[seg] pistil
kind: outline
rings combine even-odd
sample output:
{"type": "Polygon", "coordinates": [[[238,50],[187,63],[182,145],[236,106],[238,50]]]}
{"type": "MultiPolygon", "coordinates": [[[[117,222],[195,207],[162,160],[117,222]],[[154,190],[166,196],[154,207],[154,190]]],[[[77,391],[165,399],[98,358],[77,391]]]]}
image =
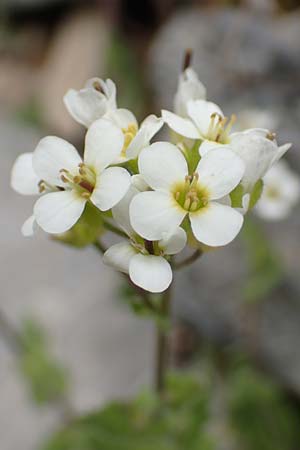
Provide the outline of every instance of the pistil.
{"type": "Polygon", "coordinates": [[[196,172],[191,175],[187,175],[182,186],[177,185],[174,190],[174,198],[181,207],[187,211],[191,211],[193,212],[201,208],[206,206],[208,202],[208,195],[205,189],[200,186],[199,181],[199,174],[196,172]]]}
{"type": "Polygon", "coordinates": [[[61,180],[65,183],[71,188],[75,189],[79,191],[80,195],[86,198],[89,198],[93,191],[95,186],[96,178],[94,172],[88,167],[81,162],[78,166],[78,174],[72,175],[69,171],[65,169],[61,169],[60,172],[61,176],[61,180]]]}

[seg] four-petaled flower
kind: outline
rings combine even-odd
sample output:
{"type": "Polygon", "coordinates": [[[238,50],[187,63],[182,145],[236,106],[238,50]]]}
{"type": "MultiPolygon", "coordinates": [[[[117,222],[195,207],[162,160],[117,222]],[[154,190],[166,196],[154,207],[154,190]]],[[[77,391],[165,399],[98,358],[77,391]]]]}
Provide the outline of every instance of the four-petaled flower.
{"type": "Polygon", "coordinates": [[[83,161],[73,145],[58,137],[48,136],[40,141],[33,154],[22,155],[17,159],[12,172],[12,188],[23,194],[36,194],[39,190],[43,195],[36,202],[34,208],[34,218],[39,226],[49,233],[61,233],[71,228],[78,220],[83,212],[86,202],[90,201],[102,211],[106,211],[118,203],[126,193],[130,185],[130,174],[122,167],[108,167],[120,152],[124,144],[124,137],[121,131],[108,121],[101,119],[92,124],[86,135],[84,156],[83,161]]]}
{"type": "Polygon", "coordinates": [[[223,204],[219,201],[231,192],[239,183],[245,170],[243,161],[231,151],[227,149],[217,149],[210,152],[201,159],[194,173],[189,173],[186,159],[177,147],[168,143],[161,142],[153,144],[141,152],[139,159],[139,170],[144,179],[153,190],[137,194],[133,199],[130,206],[130,213],[131,223],[135,231],[144,238],[155,241],[161,239],[164,232],[171,232],[181,225],[186,216],[188,215],[193,233],[197,240],[209,246],[222,246],[232,241],[239,232],[243,222],[243,216],[237,211],[229,206],[223,204]]]}
{"type": "Polygon", "coordinates": [[[115,220],[126,233],[128,236],[128,240],[116,244],[110,247],[105,253],[103,259],[104,263],[113,267],[117,270],[122,272],[128,274],[133,283],[146,290],[155,293],[162,292],[168,288],[172,281],[172,269],[166,257],[179,253],[185,247],[187,240],[185,231],[179,227],[171,233],[166,232],[162,234],[162,239],[154,243],[147,242],[135,233],[131,225],[129,214],[129,207],[133,198],[140,192],[132,185],[129,189],[126,195],[112,210],[113,216],[115,220]]]}

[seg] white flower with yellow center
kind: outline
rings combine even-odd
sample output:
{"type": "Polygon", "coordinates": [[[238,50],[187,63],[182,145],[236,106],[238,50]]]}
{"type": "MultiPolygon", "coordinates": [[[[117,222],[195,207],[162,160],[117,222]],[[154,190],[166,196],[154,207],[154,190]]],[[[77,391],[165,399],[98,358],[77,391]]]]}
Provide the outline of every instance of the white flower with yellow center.
{"type": "Polygon", "coordinates": [[[185,231],[181,228],[177,228],[173,233],[164,233],[161,240],[154,242],[147,242],[135,233],[131,225],[129,215],[129,206],[133,198],[140,192],[132,185],[122,201],[112,209],[114,219],[123,229],[129,237],[128,241],[122,242],[111,246],[105,253],[103,259],[104,263],[113,267],[117,270],[122,272],[128,274],[133,283],[146,290],[155,293],[162,292],[167,289],[172,281],[172,269],[166,257],[179,253],[185,247],[187,239],[185,231]]]}
{"type": "Polygon", "coordinates": [[[299,176],[294,173],[284,161],[280,161],[271,168],[263,178],[264,185],[262,195],[255,208],[257,215],[267,220],[276,220],[285,219],[291,212],[294,207],[300,199],[300,181],[299,176]]]}
{"type": "Polygon", "coordinates": [[[188,117],[187,105],[190,100],[197,100],[206,98],[206,90],[204,86],[200,81],[196,73],[192,68],[189,67],[180,74],[177,90],[174,99],[174,113],[182,117],[188,117]]]}
{"type": "Polygon", "coordinates": [[[117,109],[117,110],[108,112],[104,117],[109,120],[121,129],[124,135],[124,144],[120,153],[114,162],[120,164],[137,158],[142,149],[149,145],[151,140],[164,124],[163,120],[153,114],[148,116],[141,124],[140,128],[135,117],[132,112],[126,109],[117,109]]]}
{"type": "Polygon", "coordinates": [[[84,156],[82,160],[75,147],[66,141],[57,137],[49,136],[41,140],[33,153],[19,156],[13,168],[11,183],[13,188],[23,194],[34,194],[38,193],[37,185],[42,196],[35,203],[32,221],[36,221],[39,226],[47,232],[55,234],[64,232],[71,228],[78,220],[83,212],[86,202],[90,201],[102,211],[108,210],[117,204],[126,193],[130,185],[130,175],[124,168],[116,167],[108,167],[119,153],[124,143],[124,137],[121,131],[108,121],[101,119],[92,124],[86,135],[84,156]]]}
{"type": "Polygon", "coordinates": [[[88,128],[94,121],[101,118],[109,111],[116,110],[117,106],[116,101],[116,87],[113,81],[109,79],[105,81],[98,78],[94,78],[89,80],[88,80],[84,88],[79,90],[71,89],[66,93],[63,100],[68,111],[74,120],[88,128]]]}
{"type": "Polygon", "coordinates": [[[139,159],[139,170],[145,181],[154,190],[137,194],[133,199],[130,206],[130,218],[133,229],[144,238],[150,240],[161,240],[164,232],[173,232],[188,215],[193,233],[198,241],[210,246],[221,246],[227,244],[233,240],[240,230],[243,222],[243,217],[240,213],[229,206],[220,203],[221,199],[230,193],[239,183],[244,173],[244,162],[229,149],[217,149],[210,152],[201,159],[194,173],[189,173],[186,159],[177,147],[169,143],[159,142],[152,145],[141,152],[139,159]]]}

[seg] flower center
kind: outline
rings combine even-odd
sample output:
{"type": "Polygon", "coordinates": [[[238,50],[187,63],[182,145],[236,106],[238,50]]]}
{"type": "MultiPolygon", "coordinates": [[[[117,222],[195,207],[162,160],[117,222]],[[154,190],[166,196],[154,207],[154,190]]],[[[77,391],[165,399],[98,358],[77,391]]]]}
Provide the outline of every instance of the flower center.
{"type": "Polygon", "coordinates": [[[68,170],[64,169],[60,169],[61,179],[69,188],[76,189],[81,196],[85,198],[89,198],[93,191],[96,183],[96,176],[93,170],[87,166],[83,163],[78,164],[78,173],[75,175],[71,174],[68,170]]]}
{"type": "Polygon", "coordinates": [[[209,193],[204,187],[200,185],[199,181],[199,174],[195,172],[193,175],[187,175],[184,182],[176,184],[173,189],[173,196],[177,204],[179,204],[183,209],[187,211],[192,212],[196,211],[208,205],[209,197],[209,193]]]}
{"type": "Polygon", "coordinates": [[[280,190],[275,186],[268,186],[265,191],[265,192],[267,196],[268,197],[273,200],[278,199],[280,196],[280,190]]]}
{"type": "Polygon", "coordinates": [[[229,121],[227,117],[223,117],[217,113],[213,113],[210,117],[210,122],[206,137],[208,140],[220,143],[221,144],[225,144],[229,142],[229,134],[233,125],[236,120],[236,116],[232,115],[229,121]]]}
{"type": "Polygon", "coordinates": [[[124,135],[124,143],[123,148],[121,154],[124,157],[126,157],[126,151],[132,141],[136,135],[138,130],[138,128],[136,124],[134,123],[130,123],[127,128],[123,128],[122,131],[124,135]]]}

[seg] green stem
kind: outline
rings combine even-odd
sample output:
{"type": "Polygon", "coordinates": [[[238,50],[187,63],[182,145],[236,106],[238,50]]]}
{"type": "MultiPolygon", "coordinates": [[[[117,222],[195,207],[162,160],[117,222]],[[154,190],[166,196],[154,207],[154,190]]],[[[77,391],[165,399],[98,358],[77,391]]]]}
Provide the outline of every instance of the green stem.
{"type": "MultiPolygon", "coordinates": [[[[165,388],[166,380],[166,376],[168,356],[168,335],[165,329],[163,329],[158,323],[157,327],[156,358],[155,386],[156,390],[159,394],[159,395],[163,395],[165,388]]],[[[161,315],[165,318],[169,318],[170,313],[171,297],[171,285],[162,295],[161,310],[161,315]]]]}
{"type": "Polygon", "coordinates": [[[202,250],[198,249],[185,259],[181,261],[173,263],[173,269],[177,270],[187,266],[191,264],[201,257],[203,253],[202,250]]]}

